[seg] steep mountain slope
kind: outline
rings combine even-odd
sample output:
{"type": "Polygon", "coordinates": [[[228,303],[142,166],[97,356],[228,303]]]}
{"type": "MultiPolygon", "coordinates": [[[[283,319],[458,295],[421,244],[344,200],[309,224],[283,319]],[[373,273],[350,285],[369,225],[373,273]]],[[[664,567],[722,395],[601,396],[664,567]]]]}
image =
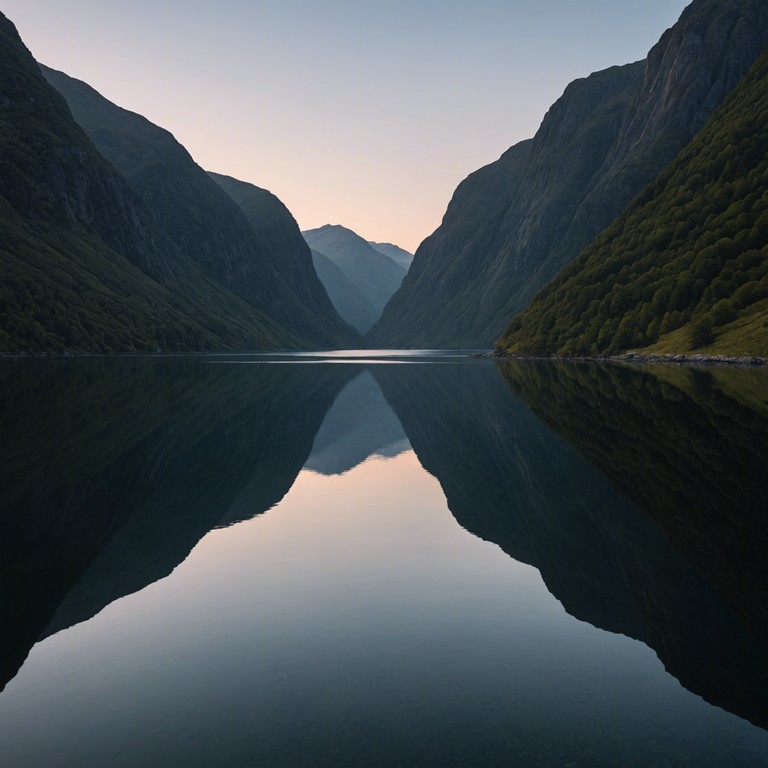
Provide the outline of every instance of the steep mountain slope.
{"type": "Polygon", "coordinates": [[[318,251],[312,249],[311,253],[314,267],[330,298],[342,318],[362,334],[367,332],[373,325],[380,315],[380,310],[375,307],[369,298],[360,288],[350,281],[337,265],[326,256],[318,251]]]}
{"type": "MultiPolygon", "coordinates": [[[[299,229],[298,225],[287,207],[274,195],[268,191],[225,175],[209,172],[209,176],[231,197],[242,211],[253,229],[262,247],[266,252],[279,255],[279,274],[292,288],[296,296],[307,306],[313,308],[318,326],[323,326],[328,337],[339,335],[340,317],[355,327],[336,307],[335,303],[316,272],[313,256],[299,229]]],[[[345,344],[358,344],[361,340],[349,329],[345,329],[345,344]]]]}
{"type": "Polygon", "coordinates": [[[296,338],[205,276],[156,227],[144,203],[96,149],[74,120],[63,98],[47,84],[12,23],[0,13],[0,353],[77,351],[93,352],[168,349],[247,348],[296,345],[296,338]]]}
{"type": "Polygon", "coordinates": [[[768,355],[768,49],[694,140],[597,240],[538,294],[529,308],[513,320],[498,347],[513,352],[573,354],[609,353],[652,344],[664,351],[685,352],[694,349],[744,355],[768,355]]]}
{"type": "Polygon", "coordinates": [[[369,299],[372,305],[380,312],[394,292],[398,289],[406,273],[405,269],[386,256],[370,246],[365,240],[351,230],[338,225],[326,225],[317,229],[301,232],[312,249],[321,252],[335,263],[352,283],[358,286],[369,299]]]}
{"type": "Polygon", "coordinates": [[[392,243],[380,243],[368,241],[369,245],[390,258],[406,270],[408,270],[413,260],[414,255],[408,251],[392,243]]]}
{"type": "Polygon", "coordinates": [[[456,191],[440,228],[419,247],[409,274],[369,336],[372,343],[390,346],[490,346],[514,314],[526,306],[533,294],[595,238],[692,138],[758,57],[768,39],[768,6],[760,0],[694,0],[674,27],[665,33],[645,62],[607,70],[571,84],[545,118],[533,142],[514,147],[497,162],[469,177],[456,191]]]}
{"type": "Polygon", "coordinates": [[[250,304],[289,329],[306,345],[332,346],[353,343],[353,336],[318,290],[308,254],[302,265],[288,256],[288,265],[283,263],[283,254],[272,249],[280,242],[280,235],[265,237],[266,225],[258,234],[235,202],[190,156],[171,134],[138,115],[114,105],[85,83],[46,67],[41,67],[44,77],[65,97],[74,116],[102,154],[121,172],[144,201],[158,224],[179,249],[197,262],[203,271],[250,304]]]}

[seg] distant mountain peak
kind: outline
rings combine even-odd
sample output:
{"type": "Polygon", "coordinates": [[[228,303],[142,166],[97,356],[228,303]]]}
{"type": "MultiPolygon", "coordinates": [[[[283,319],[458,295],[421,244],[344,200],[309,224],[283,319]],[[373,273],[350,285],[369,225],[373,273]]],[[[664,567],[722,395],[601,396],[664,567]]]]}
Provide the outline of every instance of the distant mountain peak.
{"type": "MultiPolygon", "coordinates": [[[[374,317],[378,317],[390,298],[400,286],[406,273],[406,268],[368,243],[365,239],[349,228],[339,225],[328,224],[321,227],[301,232],[310,248],[329,259],[366,298],[373,310],[374,317]]],[[[331,296],[338,295],[338,285],[334,286],[328,281],[330,275],[326,272],[319,274],[331,296]]],[[[361,328],[359,323],[350,316],[344,318],[361,328]]],[[[341,305],[337,304],[337,308],[341,313],[341,305]]]]}

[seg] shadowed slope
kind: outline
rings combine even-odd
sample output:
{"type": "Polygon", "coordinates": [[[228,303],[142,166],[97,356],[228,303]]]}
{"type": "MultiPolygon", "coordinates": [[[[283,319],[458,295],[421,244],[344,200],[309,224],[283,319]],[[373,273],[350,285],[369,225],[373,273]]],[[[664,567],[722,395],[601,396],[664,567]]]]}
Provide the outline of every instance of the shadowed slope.
{"type": "MultiPolygon", "coordinates": [[[[242,210],[265,251],[278,256],[281,276],[292,288],[297,297],[306,305],[315,309],[317,327],[323,326],[329,338],[340,333],[341,319],[357,328],[336,306],[317,273],[311,252],[290,212],[278,198],[268,191],[231,177],[209,172],[209,176],[229,195],[242,210]]],[[[347,346],[359,346],[363,340],[351,329],[345,329],[347,346]]]]}
{"type": "Polygon", "coordinates": [[[317,229],[301,232],[311,248],[322,253],[337,265],[348,279],[364,293],[377,311],[381,311],[394,292],[399,288],[405,274],[406,270],[387,256],[369,245],[363,238],[347,228],[336,225],[326,225],[317,229]]]}
{"type": "Polygon", "coordinates": [[[267,233],[269,225],[257,233],[235,202],[190,156],[169,132],[153,124],[145,118],[113,104],[85,83],[46,67],[41,67],[44,76],[65,97],[74,116],[100,151],[127,179],[149,208],[155,221],[181,251],[195,261],[206,274],[248,303],[286,327],[305,346],[341,346],[350,341],[350,333],[314,285],[316,279],[307,258],[303,264],[305,281],[300,281],[295,257],[290,254],[284,255],[277,249],[285,243],[281,233],[267,233]]]}
{"type": "Polygon", "coordinates": [[[581,354],[614,353],[634,347],[650,347],[665,352],[687,352],[695,349],[718,354],[768,356],[768,56],[768,49],[695,139],[605,232],[536,296],[530,307],[513,320],[498,345],[501,350],[542,354],[581,354]]]}
{"type": "Polygon", "coordinates": [[[114,168],[101,156],[74,120],[64,100],[43,78],[12,24],[0,14],[0,277],[0,353],[81,351],[95,352],[167,349],[248,348],[295,345],[294,337],[209,278],[160,231],[143,202],[114,168]]]}
{"type": "Polygon", "coordinates": [[[440,228],[419,247],[408,276],[369,335],[369,342],[385,346],[491,347],[515,313],[524,308],[534,294],[620,214],[630,200],[655,178],[696,133],[757,59],[768,40],[768,6],[761,0],[694,0],[674,27],[663,35],[644,63],[616,67],[572,83],[548,113],[532,143],[514,146],[500,160],[467,178],[456,191],[440,228]]]}

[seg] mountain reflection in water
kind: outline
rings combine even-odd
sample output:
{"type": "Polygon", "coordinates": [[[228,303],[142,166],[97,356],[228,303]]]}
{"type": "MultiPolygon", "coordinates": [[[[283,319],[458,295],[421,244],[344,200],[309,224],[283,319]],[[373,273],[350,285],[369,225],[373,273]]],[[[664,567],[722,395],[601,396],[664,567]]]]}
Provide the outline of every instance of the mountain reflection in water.
{"type": "Polygon", "coordinates": [[[550,590],[569,613],[598,627],[639,639],[655,650],[669,671],[693,692],[764,727],[768,727],[768,661],[765,616],[768,587],[764,555],[768,541],[768,521],[764,515],[765,469],[768,464],[768,421],[760,393],[768,392],[765,372],[725,371],[722,388],[716,373],[665,369],[652,372],[606,366],[525,362],[502,366],[503,377],[490,377],[480,368],[462,367],[450,378],[433,368],[377,369],[375,374],[424,467],[439,479],[452,512],[466,530],[495,543],[516,560],[536,566],[550,590]],[[758,376],[739,390],[728,385],[742,374],[758,376]],[[542,421],[568,440],[570,445],[542,426],[542,421]],[[521,399],[510,397],[506,383],[521,399]]]}
{"type": "Polygon", "coordinates": [[[36,641],[94,617],[112,602],[170,575],[209,531],[260,515],[286,496],[303,467],[342,481],[371,456],[398,456],[412,447],[421,465],[438,480],[452,514],[465,530],[497,545],[513,559],[536,567],[551,593],[569,614],[598,628],[638,639],[654,650],[666,668],[690,691],[764,728],[768,727],[768,664],[765,606],[768,583],[763,556],[768,538],[763,515],[768,447],[768,381],[761,371],[646,370],[593,365],[468,363],[368,365],[364,363],[227,365],[181,359],[22,360],[5,364],[0,379],[3,442],[0,469],[4,493],[0,508],[0,612],[5,630],[0,646],[0,681],[12,679],[36,641]]]}
{"type": "Polygon", "coordinates": [[[14,436],[1,444],[0,483],[4,490],[0,519],[0,555],[4,567],[0,584],[0,612],[5,630],[0,641],[0,684],[12,677],[37,639],[95,615],[108,603],[168,575],[210,529],[252,517],[276,503],[290,488],[312,448],[313,440],[328,408],[353,373],[345,367],[261,366],[252,367],[205,365],[194,359],[130,359],[22,360],[2,368],[2,434],[14,436]]]}

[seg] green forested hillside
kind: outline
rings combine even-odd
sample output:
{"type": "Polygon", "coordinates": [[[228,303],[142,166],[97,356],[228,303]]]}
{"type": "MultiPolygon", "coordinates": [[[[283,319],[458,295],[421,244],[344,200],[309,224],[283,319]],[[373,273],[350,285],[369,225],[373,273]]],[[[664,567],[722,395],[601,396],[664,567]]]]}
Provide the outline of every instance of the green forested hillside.
{"type": "Polygon", "coordinates": [[[299,345],[290,336],[232,295],[216,295],[216,286],[209,284],[210,293],[204,298],[196,293],[199,288],[188,285],[188,294],[177,284],[176,291],[161,285],[87,231],[62,224],[26,220],[0,198],[0,354],[81,352],[178,351],[199,351],[205,349],[237,349],[270,348],[299,345]]]}
{"type": "Polygon", "coordinates": [[[651,185],[632,202],[625,212],[534,298],[530,306],[513,320],[497,345],[500,350],[517,353],[574,355],[612,353],[635,348],[667,352],[704,352],[768,356],[768,53],[767,49],[735,90],[692,141],[651,185]]]}
{"type": "Polygon", "coordinates": [[[115,169],[99,154],[72,117],[63,98],[47,84],[12,23],[0,14],[0,354],[27,352],[91,352],[219,349],[297,346],[299,340],[206,276],[158,230],[145,206],[115,169]]]}

